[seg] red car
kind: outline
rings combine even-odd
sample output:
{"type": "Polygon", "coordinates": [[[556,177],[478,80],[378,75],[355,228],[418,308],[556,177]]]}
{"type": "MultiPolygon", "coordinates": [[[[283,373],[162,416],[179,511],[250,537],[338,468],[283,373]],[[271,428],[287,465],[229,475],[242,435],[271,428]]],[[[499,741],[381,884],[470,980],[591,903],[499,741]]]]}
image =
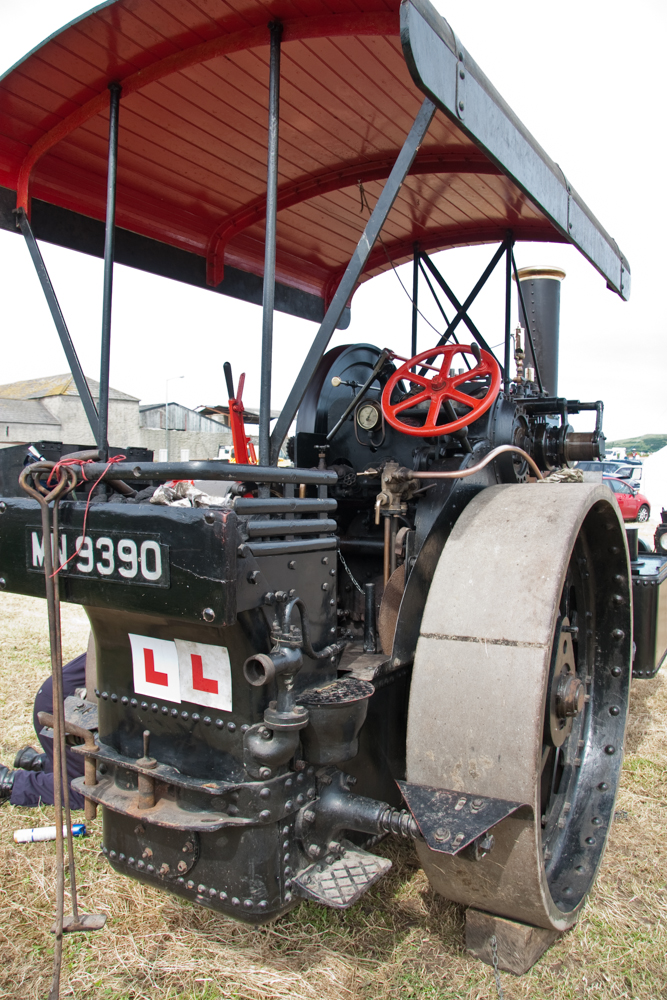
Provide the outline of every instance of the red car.
{"type": "Polygon", "coordinates": [[[616,496],[624,520],[629,521],[647,522],[650,517],[650,505],[648,499],[639,492],[634,492],[632,488],[627,482],[620,479],[604,477],[604,479],[616,496]]]}

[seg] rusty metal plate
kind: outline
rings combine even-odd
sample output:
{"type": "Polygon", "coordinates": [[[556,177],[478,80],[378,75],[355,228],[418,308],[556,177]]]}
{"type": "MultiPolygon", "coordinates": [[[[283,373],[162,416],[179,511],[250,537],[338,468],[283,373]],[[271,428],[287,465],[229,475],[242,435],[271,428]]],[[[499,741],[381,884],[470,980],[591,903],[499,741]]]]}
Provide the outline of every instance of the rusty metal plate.
{"type": "Polygon", "coordinates": [[[523,805],[519,802],[493,798],[398,781],[403,798],[411,811],[429,848],[440,853],[455,855],[523,805]]]}

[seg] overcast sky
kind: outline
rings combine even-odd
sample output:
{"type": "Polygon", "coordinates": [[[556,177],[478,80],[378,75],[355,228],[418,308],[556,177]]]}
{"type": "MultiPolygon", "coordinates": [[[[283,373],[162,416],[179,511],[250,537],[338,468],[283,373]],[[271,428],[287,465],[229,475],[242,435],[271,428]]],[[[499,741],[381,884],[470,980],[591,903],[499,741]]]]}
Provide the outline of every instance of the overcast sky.
{"type": "MultiPolygon", "coordinates": [[[[436,5],[499,91],[565,174],[631,262],[633,296],[628,304],[606,289],[604,280],[573,248],[557,244],[518,244],[517,265],[556,264],[568,272],[562,287],[560,376],[559,392],[571,398],[605,400],[605,428],[609,439],[666,430],[667,316],[665,305],[665,226],[667,218],[663,188],[665,145],[662,126],[665,91],[663,69],[667,8],[663,0],[562,0],[556,5],[517,0],[510,7],[495,0],[436,0],[436,5]]],[[[245,405],[258,406],[261,308],[117,265],[113,314],[111,384],[148,402],[164,400],[166,377],[185,375],[170,385],[170,398],[191,406],[225,400],[222,363],[229,359],[236,373],[247,371],[245,405]]],[[[19,237],[0,231],[2,383],[68,370],[26,249],[19,237]]],[[[43,244],[44,255],[86,374],[98,378],[102,261],[43,244]]],[[[352,326],[331,343],[366,341],[404,353],[410,344],[410,303],[392,272],[364,284],[353,299],[352,326]]],[[[0,73],[63,24],[92,6],[75,0],[0,0],[0,73]]],[[[273,408],[281,406],[295,375],[295,357],[303,355],[316,330],[315,325],[276,313],[273,408]]],[[[444,252],[437,259],[460,298],[464,298],[493,252],[491,246],[444,252]]],[[[504,319],[501,273],[483,294],[471,314],[492,346],[502,340],[504,319]]],[[[419,333],[420,350],[429,347],[436,335],[423,323],[419,333]]],[[[409,285],[411,267],[403,267],[403,280],[409,285]]]]}

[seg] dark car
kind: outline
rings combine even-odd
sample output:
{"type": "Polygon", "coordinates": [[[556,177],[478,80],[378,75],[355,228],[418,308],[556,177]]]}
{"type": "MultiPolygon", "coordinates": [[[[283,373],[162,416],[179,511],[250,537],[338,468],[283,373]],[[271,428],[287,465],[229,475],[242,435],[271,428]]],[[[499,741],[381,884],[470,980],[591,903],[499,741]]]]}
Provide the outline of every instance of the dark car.
{"type": "Polygon", "coordinates": [[[643,494],[634,491],[628,483],[618,478],[605,477],[605,481],[615,494],[624,520],[630,521],[647,522],[650,517],[650,505],[648,500],[643,494]]]}

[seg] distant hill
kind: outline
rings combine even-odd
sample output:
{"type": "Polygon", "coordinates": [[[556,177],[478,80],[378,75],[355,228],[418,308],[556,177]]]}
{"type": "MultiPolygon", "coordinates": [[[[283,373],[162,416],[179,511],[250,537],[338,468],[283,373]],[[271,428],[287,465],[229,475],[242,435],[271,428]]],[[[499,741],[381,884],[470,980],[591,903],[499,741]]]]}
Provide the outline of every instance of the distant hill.
{"type": "Polygon", "coordinates": [[[648,434],[643,436],[620,440],[610,441],[605,442],[608,448],[617,447],[622,447],[628,450],[635,450],[639,452],[646,452],[650,454],[658,451],[667,445],[667,434],[648,434]]]}

